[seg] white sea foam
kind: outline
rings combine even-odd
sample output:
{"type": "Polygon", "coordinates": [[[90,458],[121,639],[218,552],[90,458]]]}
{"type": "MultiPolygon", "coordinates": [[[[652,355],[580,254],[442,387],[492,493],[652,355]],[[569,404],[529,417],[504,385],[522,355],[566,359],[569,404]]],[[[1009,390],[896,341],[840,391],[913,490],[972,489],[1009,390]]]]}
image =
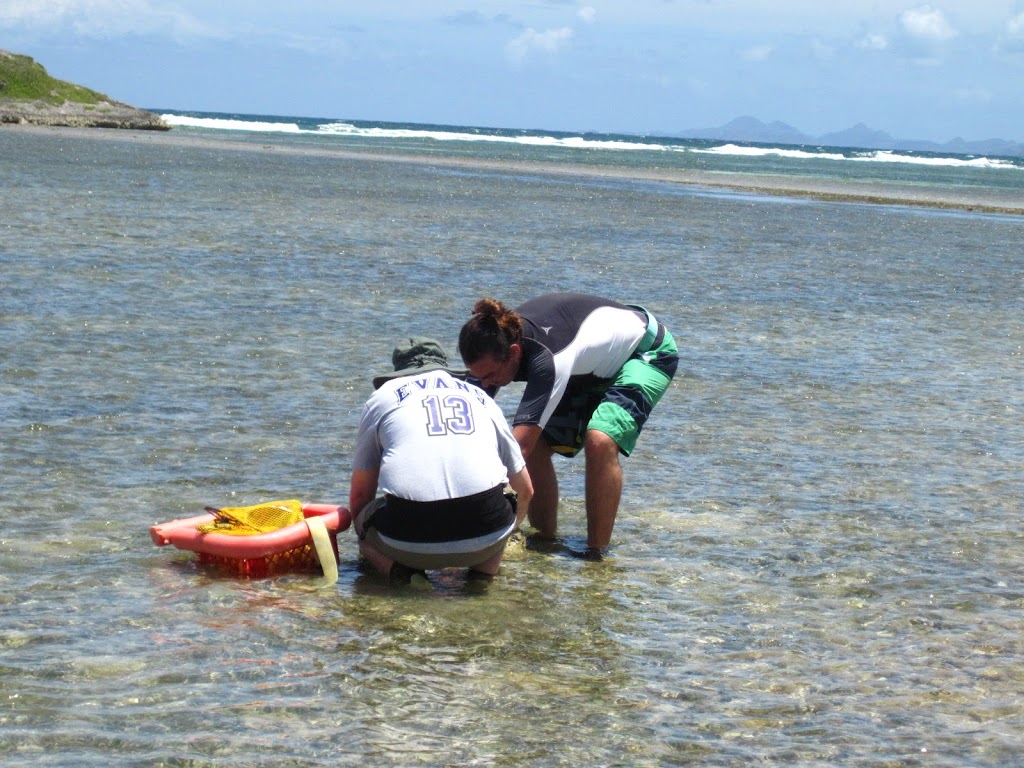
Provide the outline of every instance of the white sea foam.
{"type": "Polygon", "coordinates": [[[867,162],[904,163],[937,167],[949,167],[1007,169],[1019,169],[1010,161],[985,157],[959,158],[955,157],[911,155],[890,150],[873,150],[852,152],[848,155],[842,153],[773,147],[758,147],[727,144],[720,146],[703,149],[688,149],[695,153],[756,157],[777,156],[786,158],[867,162]]]}
{"type": "Polygon", "coordinates": [[[315,130],[303,129],[296,123],[273,122],[218,118],[203,118],[164,113],[161,117],[170,125],[227,130],[266,132],[301,133],[387,139],[430,139],[438,141],[462,141],[506,143],[540,146],[557,146],[575,148],[629,150],[668,150],[674,148],[665,145],[621,140],[593,139],[580,136],[557,137],[545,135],[508,133],[502,134],[470,132],[455,130],[370,127],[361,127],[343,122],[322,123],[315,130]]]}
{"type": "Polygon", "coordinates": [[[877,162],[901,162],[932,166],[941,166],[1008,169],[1017,168],[1012,162],[1004,160],[985,157],[959,158],[932,156],[911,156],[892,151],[878,151],[861,156],[856,156],[852,159],[877,162]]]}
{"type": "Polygon", "coordinates": [[[500,143],[593,150],[636,151],[661,151],[743,157],[776,157],[800,160],[823,160],[857,162],[900,163],[936,167],[1021,170],[1020,166],[1008,160],[985,157],[959,157],[911,154],[889,150],[860,150],[847,153],[787,147],[769,147],[747,146],[731,143],[702,148],[691,145],[593,137],[589,135],[556,136],[512,131],[469,131],[464,129],[439,127],[410,128],[406,127],[360,126],[341,121],[321,123],[312,128],[304,128],[294,122],[276,122],[248,119],[213,117],[198,117],[163,113],[162,117],[169,125],[224,130],[354,137],[372,139],[400,139],[500,143]]]}
{"type": "Polygon", "coordinates": [[[177,126],[244,131],[290,133],[299,133],[303,132],[297,124],[236,119],[216,118],[202,118],[172,114],[164,114],[160,116],[168,125],[177,126]]]}
{"type": "Polygon", "coordinates": [[[755,157],[775,156],[802,159],[823,159],[842,160],[851,159],[840,153],[831,153],[774,147],[766,147],[744,146],[733,144],[724,145],[702,149],[691,148],[689,151],[700,154],[729,155],[755,157]]]}
{"type": "Polygon", "coordinates": [[[664,150],[669,148],[664,145],[616,140],[591,139],[580,136],[559,137],[544,135],[514,134],[500,134],[442,130],[427,130],[403,128],[361,127],[346,123],[331,123],[320,126],[317,132],[326,134],[380,138],[404,138],[431,139],[439,141],[464,141],[510,143],[539,146],[557,146],[579,148],[638,150],[664,150]]]}

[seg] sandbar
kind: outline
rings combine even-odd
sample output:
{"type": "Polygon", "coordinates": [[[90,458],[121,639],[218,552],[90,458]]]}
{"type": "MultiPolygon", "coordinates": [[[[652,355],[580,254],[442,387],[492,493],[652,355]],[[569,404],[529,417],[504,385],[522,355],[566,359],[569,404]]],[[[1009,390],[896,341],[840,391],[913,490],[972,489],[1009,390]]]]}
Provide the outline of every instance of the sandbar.
{"type": "Polygon", "coordinates": [[[759,195],[804,198],[826,201],[915,206],[999,214],[1024,215],[1024,195],[983,188],[955,188],[933,185],[771,174],[759,174],[630,166],[612,166],[553,160],[489,159],[446,153],[443,147],[422,153],[333,145],[326,142],[316,145],[291,143],[272,134],[258,141],[252,141],[252,134],[244,134],[245,139],[220,138],[177,130],[164,132],[24,125],[0,126],[0,136],[7,131],[28,131],[68,138],[193,146],[199,148],[259,152],[271,151],[309,156],[380,162],[405,163],[483,171],[524,173],[582,177],[628,179],[670,183],[759,195]]]}

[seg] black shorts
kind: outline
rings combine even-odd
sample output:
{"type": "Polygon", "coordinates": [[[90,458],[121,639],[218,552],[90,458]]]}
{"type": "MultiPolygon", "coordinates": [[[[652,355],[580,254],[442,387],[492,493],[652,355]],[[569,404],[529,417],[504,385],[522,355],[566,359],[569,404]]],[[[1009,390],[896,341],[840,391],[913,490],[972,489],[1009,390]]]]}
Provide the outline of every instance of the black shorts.
{"type": "Polygon", "coordinates": [[[503,551],[507,538],[515,531],[516,503],[514,494],[505,494],[503,485],[481,493],[457,499],[428,502],[417,502],[386,496],[371,502],[357,515],[355,526],[361,541],[394,560],[410,567],[428,569],[478,565],[503,551]]]}

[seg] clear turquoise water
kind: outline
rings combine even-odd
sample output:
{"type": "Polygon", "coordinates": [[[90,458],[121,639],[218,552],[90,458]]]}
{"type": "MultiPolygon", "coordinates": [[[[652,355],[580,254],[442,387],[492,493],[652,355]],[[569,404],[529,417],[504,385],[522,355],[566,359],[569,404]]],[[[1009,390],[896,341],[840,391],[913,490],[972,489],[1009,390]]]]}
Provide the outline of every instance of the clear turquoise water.
{"type": "MultiPolygon", "coordinates": [[[[1021,490],[1024,485],[1024,218],[717,193],[658,183],[491,171],[278,151],[310,142],[308,137],[236,135],[234,146],[0,130],[0,520],[0,753],[4,766],[624,765],[1013,766],[1024,746],[1021,490]],[[351,534],[342,534],[339,584],[322,591],[305,575],[243,582],[202,571],[187,553],[153,547],[147,527],[213,505],[287,497],[343,502],[355,428],[372,372],[386,367],[394,339],[410,331],[453,341],[475,298],[493,294],[512,304],[549,288],[591,291],[646,304],[670,325],[682,348],[680,373],[626,466],[626,488],[611,558],[597,564],[568,557],[562,547],[516,546],[487,594],[468,594],[456,573],[439,575],[433,592],[392,592],[358,568],[351,534]]],[[[566,547],[578,546],[584,531],[581,463],[563,463],[561,525],[566,547]]]]}

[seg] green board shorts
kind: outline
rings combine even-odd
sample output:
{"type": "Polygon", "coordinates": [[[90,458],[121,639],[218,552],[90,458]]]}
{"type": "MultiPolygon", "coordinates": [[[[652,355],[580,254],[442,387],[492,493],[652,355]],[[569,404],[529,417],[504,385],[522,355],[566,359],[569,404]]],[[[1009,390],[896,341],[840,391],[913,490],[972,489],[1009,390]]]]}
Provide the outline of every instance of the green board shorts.
{"type": "Polygon", "coordinates": [[[583,448],[587,430],[593,429],[609,435],[617,444],[621,453],[628,457],[634,450],[638,437],[653,409],[668,388],[678,366],[678,350],[674,338],[659,322],[650,342],[645,337],[636,351],[626,362],[612,381],[607,380],[568,392],[559,403],[543,432],[544,441],[558,454],[574,457],[583,448]]]}

